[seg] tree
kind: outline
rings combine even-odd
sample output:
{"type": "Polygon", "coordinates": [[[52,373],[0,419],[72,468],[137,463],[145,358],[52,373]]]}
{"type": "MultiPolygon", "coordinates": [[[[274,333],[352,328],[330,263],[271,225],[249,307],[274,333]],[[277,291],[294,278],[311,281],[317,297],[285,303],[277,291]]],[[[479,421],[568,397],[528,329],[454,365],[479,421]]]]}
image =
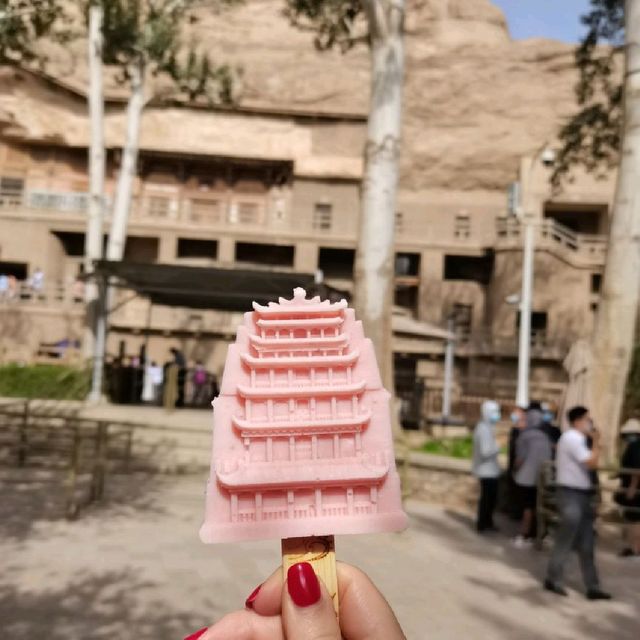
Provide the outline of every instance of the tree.
{"type": "Polygon", "coordinates": [[[556,181],[562,178],[564,165],[580,163],[593,171],[610,166],[618,160],[618,178],[610,224],[608,250],[600,300],[592,342],[592,348],[595,366],[592,377],[595,419],[603,428],[605,453],[609,461],[613,458],[634,345],[640,290],[640,198],[638,192],[640,169],[640,0],[592,0],[592,11],[583,20],[590,30],[576,54],[580,72],[578,97],[583,109],[562,129],[563,146],[556,181]],[[618,84],[614,59],[618,51],[624,51],[623,82],[618,84]],[[614,46],[609,51],[597,47],[604,40],[614,46]]]}
{"type": "Polygon", "coordinates": [[[42,64],[46,59],[37,48],[37,44],[42,38],[50,37],[56,40],[63,40],[69,37],[69,33],[64,24],[65,12],[61,0],[0,0],[0,64],[33,63],[42,64]]]}
{"type": "Polygon", "coordinates": [[[405,0],[287,0],[285,13],[297,27],[315,32],[314,43],[320,51],[336,47],[345,52],[361,41],[369,45],[371,65],[371,89],[366,142],[364,152],[365,165],[361,194],[361,206],[355,268],[354,304],[358,318],[362,320],[367,334],[373,341],[385,387],[394,390],[391,322],[394,293],[394,241],[401,127],[404,62],[403,40],[405,9],[405,0]]]}
{"type": "MultiPolygon", "coordinates": [[[[90,3],[88,10],[88,30],[87,45],[89,80],[89,91],[88,102],[90,126],[89,169],[89,200],[86,232],[85,237],[85,255],[84,266],[85,274],[92,274],[94,262],[103,257],[103,233],[105,165],[103,72],[102,64],[103,50],[102,30],[103,26],[103,6],[98,0],[90,3]]],[[[85,295],[85,329],[83,341],[83,348],[86,360],[93,358],[99,307],[99,293],[97,283],[90,280],[86,282],[85,295]]]]}
{"type": "MultiPolygon", "coordinates": [[[[198,54],[193,47],[186,47],[183,38],[184,26],[197,20],[193,10],[200,4],[195,0],[102,0],[104,12],[103,31],[104,46],[103,57],[105,64],[115,66],[120,70],[119,81],[129,87],[130,96],[128,101],[126,133],[116,191],[106,257],[110,260],[121,260],[123,256],[133,183],[136,171],[141,118],[144,107],[153,97],[153,80],[162,75],[171,80],[174,93],[190,101],[204,96],[213,101],[230,102],[232,79],[230,69],[225,65],[215,67],[206,54],[198,54]]],[[[221,0],[208,5],[229,4],[229,0],[221,0]]]]}
{"type": "MultiPolygon", "coordinates": [[[[140,130],[143,110],[154,97],[155,80],[162,78],[170,80],[170,93],[187,101],[205,98],[212,102],[231,102],[232,72],[226,65],[214,65],[206,54],[197,52],[193,45],[186,46],[183,33],[185,26],[196,21],[195,9],[203,5],[213,9],[232,4],[235,0],[210,0],[204,3],[193,0],[89,0],[86,5],[88,20],[94,14],[87,9],[98,3],[102,9],[102,62],[118,69],[118,81],[130,90],[126,113],[126,129],[116,189],[106,253],[106,260],[119,261],[123,258],[138,155],[140,130]]],[[[107,287],[101,294],[98,317],[91,399],[98,400],[101,391],[107,319],[111,296],[107,287]]]]}
{"type": "Polygon", "coordinates": [[[575,62],[580,75],[575,91],[580,110],[569,119],[560,131],[561,148],[557,156],[551,182],[558,188],[568,177],[572,167],[582,165],[589,171],[597,173],[607,172],[618,163],[622,128],[623,86],[619,72],[624,52],[624,0],[592,0],[591,11],[580,19],[587,28],[587,33],[575,51],[575,62]]]}

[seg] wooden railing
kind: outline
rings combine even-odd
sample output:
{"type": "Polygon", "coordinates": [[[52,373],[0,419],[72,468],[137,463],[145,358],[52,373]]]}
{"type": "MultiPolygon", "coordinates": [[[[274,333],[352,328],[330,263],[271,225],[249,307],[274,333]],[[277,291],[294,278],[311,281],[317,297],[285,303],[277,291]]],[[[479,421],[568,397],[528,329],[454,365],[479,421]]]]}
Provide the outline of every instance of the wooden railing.
{"type": "Polygon", "coordinates": [[[33,467],[64,472],[65,513],[68,518],[75,518],[83,507],[104,497],[106,473],[117,466],[125,472],[130,469],[133,427],[124,423],[85,419],[40,409],[31,401],[27,400],[0,405],[0,463],[20,468],[33,467]]]}

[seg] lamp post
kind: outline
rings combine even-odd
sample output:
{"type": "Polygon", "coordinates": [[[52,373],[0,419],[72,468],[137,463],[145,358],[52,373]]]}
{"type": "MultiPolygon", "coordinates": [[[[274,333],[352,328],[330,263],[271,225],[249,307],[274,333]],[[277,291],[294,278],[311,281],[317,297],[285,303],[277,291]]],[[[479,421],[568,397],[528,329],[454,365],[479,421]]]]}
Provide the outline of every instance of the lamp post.
{"type": "Polygon", "coordinates": [[[520,312],[518,362],[518,373],[517,382],[516,405],[523,408],[529,405],[530,356],[531,342],[531,319],[534,270],[535,242],[535,229],[532,221],[524,220],[524,243],[523,252],[522,285],[519,308],[520,312]]]}
{"type": "MultiPolygon", "coordinates": [[[[531,336],[531,323],[535,250],[535,224],[531,215],[524,212],[523,207],[519,204],[517,214],[523,228],[523,249],[522,286],[520,300],[519,346],[518,351],[518,370],[516,400],[516,405],[525,408],[529,403],[531,336]]],[[[548,140],[537,150],[532,160],[527,173],[527,181],[522,190],[530,191],[532,179],[539,157],[545,166],[551,166],[555,160],[555,152],[548,147],[548,140]]]]}
{"type": "Polygon", "coordinates": [[[451,400],[454,368],[455,342],[454,329],[455,331],[454,319],[450,315],[447,326],[448,334],[445,349],[444,376],[444,383],[442,403],[442,420],[443,424],[447,424],[451,416],[451,400]]]}

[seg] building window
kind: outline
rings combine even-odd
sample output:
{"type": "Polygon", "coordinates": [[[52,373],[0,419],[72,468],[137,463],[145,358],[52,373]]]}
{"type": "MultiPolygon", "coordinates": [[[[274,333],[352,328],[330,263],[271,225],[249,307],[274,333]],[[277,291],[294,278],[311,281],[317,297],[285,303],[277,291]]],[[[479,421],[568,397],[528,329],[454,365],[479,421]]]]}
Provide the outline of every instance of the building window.
{"type": "Polygon", "coordinates": [[[418,311],[419,291],[419,286],[413,285],[397,284],[394,291],[394,304],[410,311],[415,317],[418,311]]]}
{"type": "Polygon", "coordinates": [[[295,247],[290,245],[276,245],[255,243],[237,242],[235,248],[235,261],[241,262],[272,266],[292,267],[294,263],[295,247]]]}
{"type": "Polygon", "coordinates": [[[316,203],[314,207],[312,225],[312,229],[317,230],[326,231],[331,229],[332,225],[332,204],[326,203],[316,203]]]}
{"type": "Polygon", "coordinates": [[[155,237],[139,236],[127,236],[126,241],[124,255],[124,261],[138,263],[152,263],[157,262],[159,246],[159,239],[155,237]]]}
{"type": "Polygon", "coordinates": [[[0,206],[16,206],[22,204],[22,200],[24,189],[24,181],[22,178],[8,177],[0,177],[0,206]]]}
{"type": "Polygon", "coordinates": [[[229,208],[229,222],[233,224],[248,225],[260,225],[263,221],[263,207],[257,202],[241,201],[243,202],[232,202],[229,208]]]}
{"type": "Polygon", "coordinates": [[[598,294],[601,292],[602,280],[602,274],[598,273],[592,273],[591,276],[591,294],[598,294]]]}
{"type": "Polygon", "coordinates": [[[473,306],[468,304],[454,303],[451,310],[451,316],[453,323],[453,329],[456,336],[460,341],[467,341],[470,336],[472,328],[473,312],[473,306]]]}
{"type": "MultiPolygon", "coordinates": [[[[548,318],[547,312],[531,312],[531,345],[540,347],[545,345],[547,340],[548,318]]],[[[516,321],[516,330],[519,331],[520,325],[520,321],[521,315],[518,311],[516,321]]]]}
{"type": "Polygon", "coordinates": [[[78,257],[84,256],[85,250],[85,234],[76,232],[52,231],[53,235],[55,235],[61,243],[65,253],[67,256],[78,257]]]}
{"type": "Polygon", "coordinates": [[[451,281],[471,281],[486,285],[490,282],[492,276],[494,260],[491,253],[481,257],[453,255],[445,255],[444,260],[444,279],[451,281]]]}
{"type": "Polygon", "coordinates": [[[420,268],[420,254],[414,253],[396,253],[395,258],[395,273],[396,277],[409,276],[418,276],[420,268]]]}
{"type": "Polygon", "coordinates": [[[171,201],[169,198],[157,196],[150,196],[147,200],[147,216],[154,218],[166,218],[169,214],[171,201]]]}
{"type": "Polygon", "coordinates": [[[323,273],[326,278],[352,279],[353,275],[353,271],[355,258],[355,251],[352,249],[344,249],[320,247],[319,252],[318,267],[323,273]]]}
{"type": "Polygon", "coordinates": [[[189,215],[191,223],[206,224],[219,224],[222,220],[222,209],[221,202],[217,200],[201,199],[192,199],[190,202],[190,211],[189,215]]]}
{"type": "Polygon", "coordinates": [[[217,253],[218,243],[214,240],[208,240],[189,238],[178,238],[177,255],[178,258],[202,258],[214,260],[217,258],[217,253]]]}
{"type": "Polygon", "coordinates": [[[455,217],[454,230],[454,234],[455,238],[462,239],[469,239],[471,232],[471,221],[469,216],[461,214],[455,217]]]}

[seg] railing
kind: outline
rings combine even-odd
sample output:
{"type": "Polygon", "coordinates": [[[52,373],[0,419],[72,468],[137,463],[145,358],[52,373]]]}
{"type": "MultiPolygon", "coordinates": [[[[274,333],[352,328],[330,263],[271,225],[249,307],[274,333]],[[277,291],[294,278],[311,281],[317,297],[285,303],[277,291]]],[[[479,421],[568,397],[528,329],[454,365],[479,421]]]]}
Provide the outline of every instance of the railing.
{"type": "MultiPolygon", "coordinates": [[[[518,343],[519,339],[517,335],[507,336],[495,335],[492,331],[476,331],[469,334],[466,340],[459,340],[457,344],[457,351],[461,354],[515,356],[518,352],[519,347],[518,343]]],[[[550,336],[546,330],[542,329],[538,330],[533,329],[531,333],[531,353],[533,357],[560,359],[565,357],[572,343],[571,338],[562,338],[550,336]]]]}
{"type": "MultiPolygon", "coordinates": [[[[536,248],[545,248],[558,251],[565,257],[575,262],[593,265],[601,265],[605,262],[607,246],[606,236],[576,233],[551,218],[549,218],[534,224],[536,235],[536,248]]],[[[510,216],[510,218],[498,218],[496,223],[497,246],[522,246],[524,225],[517,219],[510,216]]]]}
{"type": "Polygon", "coordinates": [[[34,286],[27,281],[20,281],[8,285],[7,289],[0,291],[0,305],[10,305],[55,306],[82,306],[84,299],[84,285],[80,282],[66,285],[59,282],[50,283],[40,286],[34,286]]]}
{"type": "Polygon", "coordinates": [[[64,473],[65,514],[71,519],[76,517],[82,507],[103,497],[107,473],[116,469],[129,471],[131,462],[133,441],[133,428],[130,424],[88,419],[44,411],[30,400],[0,405],[0,463],[20,468],[33,467],[64,473]]]}
{"type": "MultiPolygon", "coordinates": [[[[358,234],[358,210],[346,212],[336,210],[319,225],[317,216],[313,210],[303,212],[293,211],[284,198],[270,193],[261,194],[221,193],[210,192],[177,194],[160,191],[154,192],[150,190],[132,199],[130,219],[134,222],[173,225],[189,225],[215,230],[258,232],[281,236],[307,235],[316,238],[331,238],[355,242],[358,234]]],[[[429,209],[429,217],[422,212],[398,213],[396,228],[397,241],[404,244],[454,246],[482,249],[493,245],[496,236],[490,216],[484,208],[472,208],[461,213],[457,206],[435,206],[429,209]]],[[[21,209],[37,214],[50,212],[62,215],[85,215],[90,200],[89,193],[28,189],[21,192],[11,191],[0,192],[0,210],[21,209]]],[[[111,209],[111,197],[105,206],[107,218],[111,209]]]]}

